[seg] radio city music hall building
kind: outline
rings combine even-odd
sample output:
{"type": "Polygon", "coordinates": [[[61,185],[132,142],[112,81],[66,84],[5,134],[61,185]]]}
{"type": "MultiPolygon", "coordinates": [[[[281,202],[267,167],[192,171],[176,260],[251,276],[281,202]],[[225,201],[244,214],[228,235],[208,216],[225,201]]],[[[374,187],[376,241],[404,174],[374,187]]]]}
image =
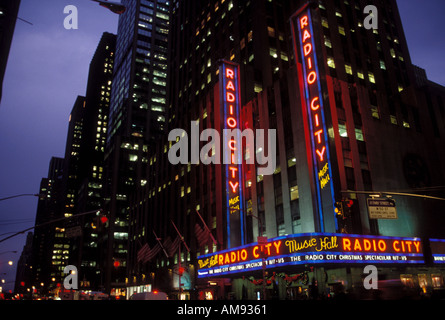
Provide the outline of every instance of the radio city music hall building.
{"type": "MultiPolygon", "coordinates": [[[[160,140],[147,165],[147,183],[131,196],[130,207],[129,245],[126,285],[133,292],[149,286],[172,293],[186,299],[217,298],[253,299],[264,298],[294,299],[347,292],[359,297],[363,290],[364,266],[377,266],[380,280],[396,280],[413,289],[431,294],[443,287],[445,246],[443,224],[445,217],[444,187],[445,177],[445,88],[428,80],[423,69],[412,65],[395,1],[236,1],[215,1],[172,1],[169,38],[168,131],[181,127],[185,133],[170,142],[166,137],[160,140]],[[168,160],[169,150],[182,139],[190,139],[192,126],[197,120],[200,132],[212,128],[221,132],[221,149],[229,150],[229,162],[203,164],[190,149],[188,163],[172,165],[168,160]],[[225,146],[222,133],[226,128],[276,130],[275,146],[266,142],[263,147],[239,145],[229,141],[225,146]],[[144,243],[154,248],[158,238],[175,238],[172,220],[188,245],[173,255],[160,253],[148,261],[138,260],[138,253],[144,243]],[[396,216],[372,216],[366,202],[372,192],[386,204],[388,194],[396,209],[396,216]],[[276,152],[276,166],[272,175],[257,174],[263,164],[248,160],[269,152],[276,152]],[[370,3],[378,8],[378,29],[364,28],[364,7],[370,3]],[[196,211],[200,214],[213,236],[198,239],[196,225],[206,230],[196,211]],[[178,264],[183,267],[179,291],[178,264]],[[411,196],[427,195],[436,199],[411,196]]],[[[207,141],[201,138],[198,152],[206,149],[208,159],[216,154],[207,141]]]]}

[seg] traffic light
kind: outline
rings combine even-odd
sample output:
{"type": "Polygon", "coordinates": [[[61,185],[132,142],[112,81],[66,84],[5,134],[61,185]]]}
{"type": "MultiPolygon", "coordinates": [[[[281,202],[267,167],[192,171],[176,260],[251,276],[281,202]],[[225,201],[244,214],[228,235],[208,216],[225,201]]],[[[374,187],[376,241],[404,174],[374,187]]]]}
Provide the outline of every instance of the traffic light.
{"type": "Polygon", "coordinates": [[[344,212],[345,217],[350,218],[352,216],[352,212],[354,203],[354,201],[350,199],[346,199],[341,202],[343,202],[343,206],[344,212]]]}
{"type": "Polygon", "coordinates": [[[184,273],[185,271],[185,268],[183,267],[179,267],[178,269],[178,273],[181,277],[184,273]]]}
{"type": "Polygon", "coordinates": [[[334,204],[338,227],[338,232],[345,233],[347,233],[347,222],[346,220],[347,218],[345,214],[345,204],[343,200],[342,201],[336,202],[334,204]]]}
{"type": "Polygon", "coordinates": [[[97,215],[92,223],[92,227],[95,229],[96,228],[100,228],[104,226],[108,221],[108,219],[106,215],[102,214],[97,214],[97,215]]]}
{"type": "Polygon", "coordinates": [[[340,217],[343,216],[343,203],[341,202],[335,202],[335,208],[334,210],[338,219],[340,217]]]}

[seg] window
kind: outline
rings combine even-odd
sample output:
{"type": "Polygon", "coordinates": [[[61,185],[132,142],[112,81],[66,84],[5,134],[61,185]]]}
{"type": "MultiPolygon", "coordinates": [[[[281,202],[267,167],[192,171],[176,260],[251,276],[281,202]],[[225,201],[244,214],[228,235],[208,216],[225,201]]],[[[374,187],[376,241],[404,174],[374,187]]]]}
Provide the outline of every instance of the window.
{"type": "Polygon", "coordinates": [[[390,115],[390,122],[395,125],[396,125],[398,124],[397,119],[395,115],[390,115]]]}
{"type": "Polygon", "coordinates": [[[351,75],[353,74],[352,71],[352,67],[349,65],[345,64],[345,69],[346,73],[351,75]]]}
{"type": "Polygon", "coordinates": [[[341,137],[348,137],[346,125],[347,124],[341,123],[338,124],[339,128],[339,133],[341,137]]]}
{"type": "Polygon", "coordinates": [[[327,65],[331,68],[335,68],[335,63],[333,58],[332,57],[328,57],[327,60],[327,65]]]}
{"type": "Polygon", "coordinates": [[[324,43],[326,47],[332,48],[332,44],[330,39],[325,34],[324,39],[324,43]]]}
{"type": "Polygon", "coordinates": [[[340,34],[344,36],[345,36],[345,31],[343,26],[339,26],[338,29],[340,34]]]}
{"type": "Polygon", "coordinates": [[[328,22],[326,18],[324,17],[322,17],[322,26],[326,28],[329,28],[328,22]]]}
{"type": "Polygon", "coordinates": [[[384,61],[382,60],[380,60],[380,67],[382,70],[386,70],[386,66],[384,61]]]}
{"type": "Polygon", "coordinates": [[[371,113],[372,117],[376,119],[380,119],[379,111],[378,107],[374,106],[371,106],[371,113]]]}
{"type": "Polygon", "coordinates": [[[298,185],[296,185],[290,188],[290,199],[291,201],[299,199],[299,192],[298,185]]]}
{"type": "Polygon", "coordinates": [[[360,141],[364,141],[364,139],[362,129],[358,128],[355,128],[355,135],[357,140],[360,141]]]}

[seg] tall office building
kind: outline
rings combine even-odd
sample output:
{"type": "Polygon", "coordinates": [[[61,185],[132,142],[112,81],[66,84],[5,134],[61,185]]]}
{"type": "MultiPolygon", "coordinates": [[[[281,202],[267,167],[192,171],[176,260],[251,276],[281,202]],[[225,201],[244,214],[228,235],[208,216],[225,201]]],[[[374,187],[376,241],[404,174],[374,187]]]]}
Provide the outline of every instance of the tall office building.
{"type": "Polygon", "coordinates": [[[148,151],[156,145],[158,136],[164,132],[166,119],[167,61],[167,48],[169,21],[169,0],[138,0],[121,2],[127,7],[126,12],[120,16],[117,36],[113,83],[111,96],[106,151],[106,207],[109,220],[109,226],[102,240],[105,257],[102,265],[106,290],[118,295],[123,292],[125,287],[128,231],[128,213],[129,199],[135,187],[147,184],[146,167],[148,160],[148,151]]]}
{"type": "MultiPolygon", "coordinates": [[[[67,158],[77,163],[71,174],[75,175],[76,186],[75,191],[68,200],[74,200],[76,214],[102,209],[103,205],[105,173],[105,165],[104,161],[110,101],[115,53],[116,35],[104,32],[90,64],[88,81],[86,91],[85,104],[82,108],[82,121],[79,140],[71,145],[79,150],[68,151],[67,158]]],[[[101,257],[98,242],[101,228],[105,227],[105,223],[101,222],[97,214],[82,216],[76,221],[76,225],[81,227],[81,235],[73,238],[72,263],[80,267],[84,287],[97,290],[103,285],[103,281],[99,266],[101,257]]]]}
{"type": "MultiPolygon", "coordinates": [[[[33,236],[32,247],[32,285],[40,291],[47,293],[50,285],[61,281],[63,274],[63,269],[67,264],[69,256],[69,243],[65,242],[62,229],[60,225],[51,224],[46,226],[36,228],[33,236]]],[[[36,214],[35,225],[40,225],[61,217],[62,204],[64,203],[63,180],[64,159],[53,157],[50,162],[47,178],[43,178],[40,185],[39,193],[41,196],[39,199],[36,214]]]]}
{"type": "Polygon", "coordinates": [[[39,201],[36,218],[36,225],[59,219],[67,219],[36,228],[33,251],[35,257],[34,268],[36,287],[47,292],[55,293],[62,286],[64,275],[63,270],[68,264],[75,265],[79,271],[80,288],[87,290],[99,290],[103,285],[103,279],[99,269],[101,256],[100,252],[99,233],[107,224],[98,220],[101,216],[93,211],[103,208],[103,188],[105,176],[104,160],[113,70],[116,35],[104,32],[90,65],[86,96],[78,96],[70,113],[67,134],[64,159],[52,158],[48,178],[42,179],[40,193],[47,196],[39,201]],[[91,214],[84,215],[85,211],[91,214]]]}
{"type": "MultiPolygon", "coordinates": [[[[442,202],[395,195],[397,219],[372,216],[363,192],[404,191],[410,193],[439,192],[444,180],[444,88],[427,81],[418,68],[412,66],[395,0],[383,1],[258,1],[210,1],[173,1],[169,45],[168,130],[185,129],[174,141],[160,140],[147,165],[147,184],[139,185],[130,202],[130,224],[128,266],[128,286],[135,290],[145,290],[150,285],[159,289],[197,297],[220,297],[255,298],[266,293],[266,297],[294,298],[309,292],[324,292],[359,287],[366,257],[380,266],[379,273],[384,277],[397,279],[424,288],[443,285],[443,274],[422,250],[430,242],[416,237],[444,237],[443,231],[435,226],[443,219],[433,213],[444,210],[442,202]],[[234,200],[228,197],[227,182],[231,177],[224,165],[212,164],[206,165],[196,160],[190,139],[200,139],[192,132],[212,128],[221,131],[226,123],[235,124],[226,116],[232,112],[228,103],[236,100],[242,108],[236,119],[242,129],[276,129],[276,167],[273,174],[259,174],[260,165],[246,163],[242,167],[240,206],[232,212],[234,200]],[[172,219],[191,249],[165,255],[162,251],[148,258],[138,255],[144,242],[154,249],[158,242],[152,230],[164,241],[175,236],[172,219]],[[182,139],[187,139],[188,163],[171,164],[168,158],[169,150],[182,139]],[[200,212],[217,243],[209,239],[203,244],[197,239],[195,225],[202,225],[195,210],[200,212]],[[378,11],[378,29],[365,28],[364,6],[374,4],[378,11]],[[180,262],[185,269],[181,291],[177,278],[167,270],[177,268],[180,262]],[[420,277],[415,266],[432,267],[420,277]],[[266,256],[266,275],[262,274],[261,254],[266,256]],[[265,290],[259,284],[264,276],[269,281],[265,290]],[[397,261],[397,268],[387,260],[397,261]],[[231,224],[235,216],[239,223],[231,224]],[[231,97],[227,92],[240,95],[231,97]]],[[[257,145],[242,156],[246,160],[265,151],[257,145]]],[[[217,151],[205,149],[204,159],[214,156],[217,151]]],[[[199,141],[198,155],[209,140],[199,141]]],[[[394,204],[385,197],[381,203],[394,204]]]]}

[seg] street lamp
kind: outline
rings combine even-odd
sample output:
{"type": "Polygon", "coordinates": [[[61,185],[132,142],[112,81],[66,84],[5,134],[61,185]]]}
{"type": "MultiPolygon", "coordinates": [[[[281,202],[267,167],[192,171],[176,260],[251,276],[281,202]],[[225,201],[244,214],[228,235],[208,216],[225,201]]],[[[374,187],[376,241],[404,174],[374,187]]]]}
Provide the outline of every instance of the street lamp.
{"type": "Polygon", "coordinates": [[[15,198],[19,197],[30,196],[35,196],[42,200],[46,198],[46,195],[44,194],[18,194],[20,195],[15,195],[3,198],[0,198],[0,201],[2,201],[15,198]]]}
{"type": "Polygon", "coordinates": [[[17,253],[17,251],[4,251],[6,252],[1,252],[0,255],[8,253],[17,253]]]}

